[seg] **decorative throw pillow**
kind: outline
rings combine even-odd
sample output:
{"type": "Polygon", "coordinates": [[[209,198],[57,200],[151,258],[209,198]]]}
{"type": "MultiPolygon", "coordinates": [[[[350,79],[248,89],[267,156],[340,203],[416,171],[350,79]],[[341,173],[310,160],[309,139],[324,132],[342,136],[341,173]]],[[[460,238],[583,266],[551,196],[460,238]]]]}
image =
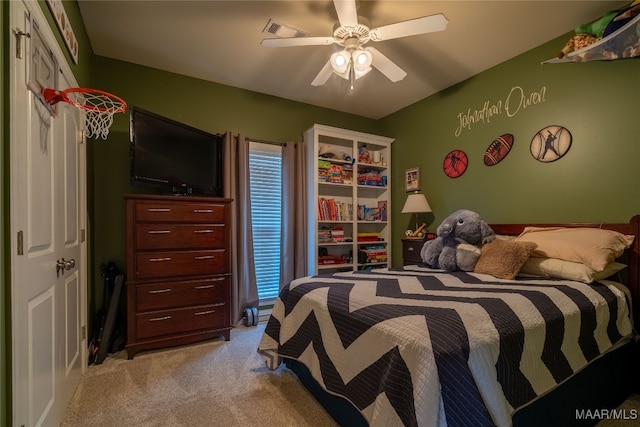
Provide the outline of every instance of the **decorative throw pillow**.
{"type": "Polygon", "coordinates": [[[481,250],[479,247],[466,243],[462,243],[457,246],[456,251],[456,263],[459,270],[466,271],[473,271],[478,260],[481,254],[481,250]]]}
{"type": "Polygon", "coordinates": [[[621,255],[625,249],[629,248],[635,236],[626,235],[614,231],[594,228],[526,227],[524,231],[517,237],[516,241],[525,241],[537,243],[537,247],[532,255],[533,257],[554,258],[581,263],[598,272],[603,271],[607,265],[621,255]]]}
{"type": "Polygon", "coordinates": [[[551,258],[546,258],[530,257],[521,268],[519,275],[529,275],[539,277],[545,277],[558,278],[589,283],[607,278],[624,269],[626,265],[614,261],[608,264],[603,271],[598,272],[583,264],[551,258]]]}
{"type": "Polygon", "coordinates": [[[488,274],[498,278],[511,280],[514,279],[522,266],[527,260],[536,247],[536,244],[532,242],[520,242],[500,239],[496,239],[482,247],[481,254],[473,272],[483,274],[488,274]]]}

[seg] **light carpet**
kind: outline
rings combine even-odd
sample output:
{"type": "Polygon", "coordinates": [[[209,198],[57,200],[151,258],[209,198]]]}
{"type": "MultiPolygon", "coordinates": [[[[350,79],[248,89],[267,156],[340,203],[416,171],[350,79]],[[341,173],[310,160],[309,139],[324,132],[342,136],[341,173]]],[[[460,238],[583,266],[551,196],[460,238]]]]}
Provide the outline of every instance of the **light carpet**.
{"type": "MultiPolygon", "coordinates": [[[[61,427],[110,427],[114,426],[159,427],[165,426],[222,427],[242,426],[247,427],[336,427],[337,425],[301,384],[293,373],[282,366],[273,372],[267,369],[256,351],[265,326],[263,322],[256,327],[238,326],[232,330],[229,343],[221,339],[198,344],[157,351],[139,353],[133,360],[127,360],[125,351],[111,355],[100,365],[90,365],[79,385],[65,414],[61,427]]],[[[640,420],[609,420],[598,423],[598,427],[630,427],[640,425],[640,420]]],[[[620,407],[628,410],[640,408],[640,395],[633,395],[620,407]]]]}
{"type": "Polygon", "coordinates": [[[138,353],[132,360],[127,360],[125,351],[111,355],[100,365],[91,365],[81,380],[64,417],[61,427],[162,426],[220,426],[271,427],[296,426],[333,427],[338,426],[301,384],[293,373],[282,366],[271,372],[263,363],[256,350],[265,325],[261,324],[255,327],[238,326],[231,331],[231,341],[218,340],[159,351],[138,353]]]}

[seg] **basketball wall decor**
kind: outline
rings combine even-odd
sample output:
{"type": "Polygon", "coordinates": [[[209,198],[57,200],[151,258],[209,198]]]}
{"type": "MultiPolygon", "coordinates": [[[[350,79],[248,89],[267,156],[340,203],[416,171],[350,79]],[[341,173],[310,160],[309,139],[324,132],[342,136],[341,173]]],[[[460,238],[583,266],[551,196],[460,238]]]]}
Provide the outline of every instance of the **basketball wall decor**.
{"type": "Polygon", "coordinates": [[[497,164],[505,158],[508,154],[513,146],[514,140],[513,135],[509,134],[504,134],[493,140],[493,142],[489,145],[484,154],[484,164],[487,166],[492,166],[497,164]]]}
{"type": "Polygon", "coordinates": [[[572,135],[566,128],[556,125],[552,125],[544,128],[536,133],[531,142],[530,149],[532,156],[538,161],[547,163],[552,162],[561,158],[569,151],[572,141],[572,135]]]}
{"type": "Polygon", "coordinates": [[[452,178],[456,178],[460,176],[466,171],[468,164],[468,158],[465,152],[458,150],[453,150],[446,155],[443,164],[443,168],[444,172],[447,176],[452,178]]]}

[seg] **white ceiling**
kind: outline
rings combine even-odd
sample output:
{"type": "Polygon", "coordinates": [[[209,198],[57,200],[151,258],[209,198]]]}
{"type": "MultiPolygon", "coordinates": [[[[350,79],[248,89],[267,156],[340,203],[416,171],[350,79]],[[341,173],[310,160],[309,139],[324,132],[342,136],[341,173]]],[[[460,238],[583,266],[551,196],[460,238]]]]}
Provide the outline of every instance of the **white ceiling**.
{"type": "Polygon", "coordinates": [[[375,43],[375,47],[408,73],[404,80],[393,83],[376,70],[356,81],[355,89],[349,92],[347,80],[333,75],[324,86],[314,87],[310,84],[338,45],[267,48],[260,45],[261,39],[275,36],[262,32],[269,19],[303,30],[310,36],[331,36],[337,17],[332,1],[180,1],[172,0],[148,1],[78,0],[79,5],[94,54],[292,100],[377,119],[385,116],[570,31],[578,25],[594,20],[604,12],[628,4],[620,1],[400,1],[381,0],[357,1],[358,14],[369,20],[371,28],[441,12],[450,20],[445,31],[414,36],[375,43]]]}

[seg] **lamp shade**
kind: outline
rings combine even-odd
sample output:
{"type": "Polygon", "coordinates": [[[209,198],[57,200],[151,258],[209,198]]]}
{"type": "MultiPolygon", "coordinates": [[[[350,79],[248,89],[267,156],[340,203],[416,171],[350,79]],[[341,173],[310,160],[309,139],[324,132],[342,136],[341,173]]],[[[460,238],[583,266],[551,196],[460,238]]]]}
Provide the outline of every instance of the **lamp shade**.
{"type": "Polygon", "coordinates": [[[432,211],[426,198],[423,194],[415,192],[409,195],[406,200],[401,213],[427,213],[432,211]]]}

